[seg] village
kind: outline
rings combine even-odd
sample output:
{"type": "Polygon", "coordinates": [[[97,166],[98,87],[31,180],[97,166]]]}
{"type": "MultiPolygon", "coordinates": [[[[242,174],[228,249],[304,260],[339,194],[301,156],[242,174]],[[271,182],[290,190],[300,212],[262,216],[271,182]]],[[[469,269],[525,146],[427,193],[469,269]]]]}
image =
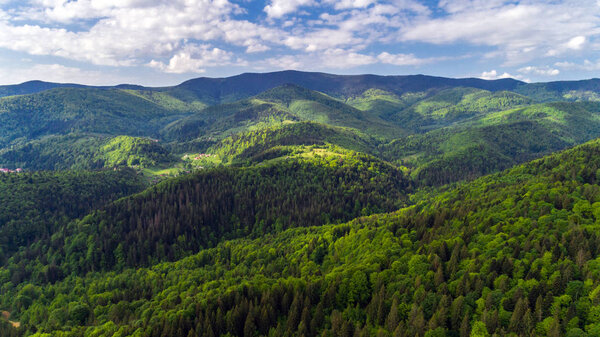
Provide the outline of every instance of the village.
{"type": "Polygon", "coordinates": [[[19,173],[23,172],[23,170],[22,168],[18,168],[14,170],[5,168],[0,168],[0,173],[19,173]]]}

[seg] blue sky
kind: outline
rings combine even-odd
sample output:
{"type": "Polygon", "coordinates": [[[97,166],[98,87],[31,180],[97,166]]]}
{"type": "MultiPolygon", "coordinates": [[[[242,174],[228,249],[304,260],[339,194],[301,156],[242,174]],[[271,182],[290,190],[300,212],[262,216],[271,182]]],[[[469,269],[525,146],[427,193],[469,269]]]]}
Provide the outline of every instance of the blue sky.
{"type": "Polygon", "coordinates": [[[347,74],[370,73],[388,75],[422,74],[452,77],[477,77],[489,79],[508,77],[535,82],[600,77],[600,0],[505,1],[501,0],[216,0],[0,0],[0,84],[12,84],[34,79],[102,85],[132,83],[155,86],[176,84],[187,79],[204,76],[221,77],[247,72],[263,72],[290,69],[347,74]]]}

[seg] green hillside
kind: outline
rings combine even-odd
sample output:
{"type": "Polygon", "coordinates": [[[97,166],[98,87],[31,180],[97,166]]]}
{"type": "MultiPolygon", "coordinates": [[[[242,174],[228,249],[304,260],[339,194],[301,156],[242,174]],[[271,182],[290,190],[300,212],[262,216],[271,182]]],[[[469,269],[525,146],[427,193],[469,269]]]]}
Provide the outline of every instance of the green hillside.
{"type": "Polygon", "coordinates": [[[140,337],[285,336],[289,337],[404,336],[434,337],[517,336],[600,336],[600,79],[530,84],[509,79],[493,81],[417,76],[336,75],[289,71],[194,79],[173,87],[149,88],[138,86],[95,87],[34,81],[0,88],[0,337],[140,337]]]}
{"type": "Polygon", "coordinates": [[[278,126],[242,133],[235,134],[224,139],[207,150],[211,154],[215,155],[223,161],[230,162],[235,160],[256,159],[272,149],[281,146],[334,144],[346,149],[372,154],[377,152],[377,142],[372,138],[353,129],[327,126],[319,123],[307,122],[289,123],[278,126]]]}
{"type": "Polygon", "coordinates": [[[414,175],[421,183],[439,185],[468,178],[472,178],[511,167],[516,164],[590,140],[600,135],[600,107],[598,103],[587,102],[583,103],[552,103],[536,105],[479,115],[462,123],[421,134],[417,134],[395,140],[382,146],[382,157],[414,169],[414,175]]]}
{"type": "Polygon", "coordinates": [[[193,115],[167,125],[162,131],[162,137],[170,140],[187,141],[197,138],[212,138],[221,139],[235,133],[258,130],[262,128],[275,126],[294,121],[310,121],[332,126],[348,127],[371,133],[376,136],[388,138],[403,134],[402,129],[392,124],[387,123],[375,115],[370,115],[323,94],[292,85],[285,85],[262,93],[252,98],[231,103],[209,107],[193,115]]]}
{"type": "MultiPolygon", "coordinates": [[[[416,336],[489,335],[594,335],[600,327],[597,316],[600,275],[597,271],[598,242],[596,205],[600,200],[597,172],[600,168],[600,142],[594,142],[444,191],[417,194],[413,205],[397,212],[357,219],[346,224],[291,229],[257,238],[228,241],[176,262],[161,263],[149,268],[125,269],[118,273],[91,273],[86,276],[71,275],[54,284],[37,283],[9,288],[0,297],[3,306],[13,308],[13,319],[40,332],[62,331],[68,336],[112,334],[154,336],[221,334],[242,335],[254,334],[269,335],[301,334],[308,335],[407,335],[416,336]]],[[[5,268],[0,274],[4,280],[11,275],[5,268]]]]}
{"type": "Polygon", "coordinates": [[[92,172],[76,171],[20,173],[0,173],[0,264],[4,263],[9,256],[20,248],[26,247],[36,240],[42,238],[49,239],[59,227],[63,226],[65,222],[82,216],[93,210],[121,197],[138,192],[144,187],[143,181],[131,170],[126,170],[92,172]]]}
{"type": "Polygon", "coordinates": [[[162,147],[158,144],[158,140],[125,136],[117,136],[108,141],[100,150],[96,157],[101,158],[104,162],[104,167],[131,166],[135,166],[146,167],[173,162],[177,160],[162,147]]]}
{"type": "Polygon", "coordinates": [[[327,125],[353,128],[379,136],[390,138],[398,135],[402,130],[394,125],[387,123],[376,114],[368,114],[363,111],[350,106],[329,96],[294,85],[289,84],[269,90],[256,96],[257,99],[279,104],[287,108],[290,112],[301,120],[322,123],[327,125]]]}
{"type": "Polygon", "coordinates": [[[242,132],[280,124],[289,121],[297,120],[297,118],[281,107],[273,104],[254,99],[250,99],[237,102],[209,107],[197,113],[169,124],[161,130],[161,135],[164,139],[179,141],[186,141],[193,140],[197,138],[213,138],[220,139],[237,132],[242,132]]]}
{"type": "Polygon", "coordinates": [[[125,136],[113,136],[74,133],[65,135],[53,135],[30,141],[24,144],[11,147],[0,151],[0,167],[14,168],[21,168],[29,170],[85,170],[117,167],[121,166],[138,167],[149,167],[164,164],[169,165],[179,160],[171,154],[156,141],[148,138],[125,136]]]}
{"type": "Polygon", "coordinates": [[[3,126],[0,130],[0,146],[5,146],[10,143],[16,144],[47,135],[64,134],[72,132],[89,132],[116,135],[123,134],[137,136],[149,136],[156,135],[161,127],[169,122],[182,116],[184,112],[173,111],[141,97],[117,89],[68,88],[69,89],[54,89],[31,95],[8,97],[0,99],[0,122],[3,126]]]}
{"type": "Polygon", "coordinates": [[[600,79],[594,78],[595,79],[576,81],[562,81],[543,83],[533,83],[517,86],[514,91],[532,98],[539,102],[566,101],[598,101],[598,95],[600,91],[600,79]]]}
{"type": "MultiPolygon", "coordinates": [[[[118,201],[92,213],[79,221],[64,225],[59,233],[53,236],[53,242],[41,242],[33,249],[45,251],[49,259],[64,267],[63,273],[77,272],[147,264],[163,260],[173,260],[215,245],[224,239],[270,233],[297,226],[310,226],[346,221],[361,215],[394,210],[404,205],[412,184],[401,171],[372,157],[349,151],[338,149],[334,152],[317,151],[311,156],[301,156],[254,167],[240,168],[223,168],[208,170],[166,181],[140,194],[118,201]],[[86,249],[90,254],[80,255],[86,249]]],[[[16,260],[26,258],[30,252],[24,251],[16,260]]]]}
{"type": "Polygon", "coordinates": [[[462,87],[398,94],[378,89],[369,89],[344,101],[294,85],[288,84],[274,88],[249,99],[208,107],[193,97],[183,100],[163,90],[76,88],[59,88],[32,95],[0,99],[6,112],[0,114],[7,122],[3,129],[5,147],[0,150],[0,164],[11,168],[22,167],[30,169],[92,169],[122,165],[146,167],[159,166],[161,170],[170,170],[177,166],[177,172],[232,162],[258,156],[276,146],[334,144],[344,148],[368,153],[412,169],[412,174],[419,183],[438,185],[491,173],[551,152],[584,142],[600,135],[598,115],[600,107],[596,102],[565,102],[534,104],[533,100],[515,93],[462,87]],[[161,144],[141,144],[143,137],[137,139],[119,138],[130,145],[106,145],[118,134],[137,135],[161,139],[161,144]],[[207,160],[188,160],[182,163],[176,157],[195,158],[204,153],[216,155],[207,160]]]}

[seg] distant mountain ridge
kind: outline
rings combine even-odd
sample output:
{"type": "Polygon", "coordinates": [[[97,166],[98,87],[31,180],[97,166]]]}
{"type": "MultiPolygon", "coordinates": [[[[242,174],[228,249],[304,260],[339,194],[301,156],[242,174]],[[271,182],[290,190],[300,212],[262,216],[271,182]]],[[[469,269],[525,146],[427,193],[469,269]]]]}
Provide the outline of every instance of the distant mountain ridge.
{"type": "Polygon", "coordinates": [[[208,105],[212,105],[231,102],[250,97],[279,86],[287,84],[293,84],[317,91],[339,98],[347,98],[360,95],[365,91],[373,88],[383,90],[399,95],[406,93],[458,87],[467,87],[493,91],[512,91],[536,98],[540,101],[550,101],[570,91],[578,91],[600,93],[600,79],[596,78],[584,80],[528,83],[510,78],[493,80],[487,80],[476,78],[452,78],[423,75],[374,75],[370,74],[354,75],[339,75],[326,73],[286,70],[266,73],[245,73],[233,76],[220,78],[203,77],[191,79],[174,86],[156,87],[148,87],[132,84],[121,84],[113,86],[94,86],[71,83],[54,83],[35,80],[13,85],[0,86],[0,97],[31,94],[55,88],[92,88],[141,90],[167,93],[181,100],[199,99],[208,105]]]}
{"type": "Polygon", "coordinates": [[[367,89],[372,88],[386,89],[393,92],[410,90],[419,91],[446,86],[448,87],[461,86],[473,87],[492,91],[503,90],[511,90],[518,86],[526,83],[514,79],[486,80],[474,78],[466,78],[458,79],[421,75],[382,76],[378,75],[337,75],[324,73],[287,70],[267,73],[245,73],[231,77],[217,78],[202,77],[188,80],[176,86],[158,87],[148,87],[132,84],[121,84],[113,86],[94,86],[71,83],[57,83],[34,80],[18,84],[0,86],[0,97],[35,93],[53,88],[66,87],[110,88],[144,90],[169,91],[180,89],[185,89],[213,97],[225,98],[243,92],[249,97],[278,86],[290,83],[305,87],[309,89],[328,93],[332,92],[354,94],[358,94],[367,89]]]}
{"type": "Polygon", "coordinates": [[[512,79],[486,80],[471,78],[457,79],[419,75],[402,76],[346,75],[293,71],[267,73],[248,73],[225,78],[197,78],[172,87],[150,88],[128,84],[111,87],[99,87],[31,81],[20,85],[0,87],[0,167],[36,169],[98,168],[107,166],[103,148],[107,139],[123,136],[160,141],[161,145],[150,151],[124,153],[117,166],[131,166],[143,159],[145,168],[161,163],[178,166],[180,170],[229,163],[241,163],[260,158],[270,158],[289,150],[289,146],[323,145],[330,144],[365,152],[409,169],[418,181],[429,184],[442,184],[493,172],[600,136],[600,79],[529,84],[512,79]],[[197,154],[211,154],[211,160],[187,160],[183,158],[206,158],[197,154]],[[162,160],[148,159],[157,154],[162,160]]]}

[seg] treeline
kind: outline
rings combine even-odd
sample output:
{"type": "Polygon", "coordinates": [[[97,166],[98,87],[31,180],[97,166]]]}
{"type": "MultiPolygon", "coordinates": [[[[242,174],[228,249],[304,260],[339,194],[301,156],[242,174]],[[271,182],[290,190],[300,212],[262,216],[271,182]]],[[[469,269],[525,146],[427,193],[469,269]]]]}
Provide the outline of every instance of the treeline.
{"type": "Polygon", "coordinates": [[[93,210],[121,197],[141,191],[145,185],[133,170],[123,169],[115,171],[99,171],[95,172],[81,171],[46,172],[0,173],[0,264],[4,263],[5,259],[22,247],[26,247],[36,240],[42,238],[49,239],[59,227],[72,219],[81,217],[93,210]]]}

